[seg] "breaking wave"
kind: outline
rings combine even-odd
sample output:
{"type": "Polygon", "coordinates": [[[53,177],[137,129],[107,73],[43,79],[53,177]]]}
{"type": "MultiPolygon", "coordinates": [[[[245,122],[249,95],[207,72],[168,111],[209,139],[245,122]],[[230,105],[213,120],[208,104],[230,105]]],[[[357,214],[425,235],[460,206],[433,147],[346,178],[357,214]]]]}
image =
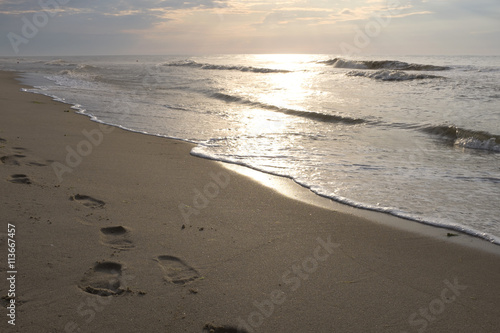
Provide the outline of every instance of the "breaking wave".
{"type": "Polygon", "coordinates": [[[78,65],[73,65],[76,67],[69,69],[65,69],[61,70],[56,73],[49,75],[43,76],[47,79],[54,82],[56,85],[61,86],[73,88],[88,89],[101,89],[99,84],[100,78],[99,72],[102,68],[86,64],[80,64],[78,65]]]}
{"type": "Polygon", "coordinates": [[[164,66],[170,66],[189,67],[198,68],[206,70],[232,70],[244,72],[263,73],[288,73],[292,71],[278,69],[262,68],[247,66],[236,66],[220,65],[201,63],[189,60],[181,61],[169,63],[164,64],[164,66]]]}
{"type": "Polygon", "coordinates": [[[407,81],[427,79],[442,79],[445,77],[433,75],[427,74],[417,74],[409,73],[399,70],[382,70],[374,72],[362,71],[353,71],[346,73],[347,76],[358,77],[365,77],[377,80],[384,81],[407,81]]]}
{"type": "Polygon", "coordinates": [[[451,69],[448,67],[408,63],[400,61],[388,60],[377,61],[367,60],[349,60],[341,58],[334,58],[324,61],[319,62],[337,68],[358,69],[381,70],[379,69],[398,70],[425,71],[439,71],[451,69]]]}
{"type": "Polygon", "coordinates": [[[352,125],[359,124],[367,122],[362,119],[347,117],[336,115],[332,115],[319,112],[306,111],[298,110],[287,108],[283,108],[273,105],[257,102],[252,101],[236,96],[229,95],[221,93],[216,93],[211,95],[211,97],[220,100],[224,101],[228,103],[235,103],[252,106],[272,111],[279,112],[285,114],[309,119],[323,122],[336,123],[343,123],[352,125]]]}
{"type": "Polygon", "coordinates": [[[423,132],[440,137],[452,143],[456,146],[464,148],[488,150],[489,151],[500,152],[500,135],[496,135],[483,131],[477,131],[460,128],[452,125],[447,126],[443,125],[444,126],[432,126],[421,128],[423,132]]]}
{"type": "Polygon", "coordinates": [[[43,60],[44,65],[53,66],[74,66],[77,64],[71,63],[70,63],[62,59],[54,59],[56,60],[44,61],[43,60]]]}

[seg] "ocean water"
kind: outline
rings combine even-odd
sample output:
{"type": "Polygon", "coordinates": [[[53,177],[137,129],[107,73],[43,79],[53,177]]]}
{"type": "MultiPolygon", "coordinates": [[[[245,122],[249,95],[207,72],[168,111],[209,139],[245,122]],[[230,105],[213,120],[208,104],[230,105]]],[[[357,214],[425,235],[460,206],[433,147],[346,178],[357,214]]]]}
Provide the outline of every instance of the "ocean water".
{"type": "Polygon", "coordinates": [[[99,121],[133,130],[197,143],[193,155],[242,165],[273,174],[289,177],[318,194],[349,205],[388,213],[418,222],[442,226],[472,234],[500,244],[500,57],[440,56],[397,57],[381,56],[353,58],[331,55],[221,55],[217,56],[148,56],[0,58],[0,69],[23,71],[23,82],[35,87],[29,91],[45,94],[74,105],[79,111],[99,121]]]}

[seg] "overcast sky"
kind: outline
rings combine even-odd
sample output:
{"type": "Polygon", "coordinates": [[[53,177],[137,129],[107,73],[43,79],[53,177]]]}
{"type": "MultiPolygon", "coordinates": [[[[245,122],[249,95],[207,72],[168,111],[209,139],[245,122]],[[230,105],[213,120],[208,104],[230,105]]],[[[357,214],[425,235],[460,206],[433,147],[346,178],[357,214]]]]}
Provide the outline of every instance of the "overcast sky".
{"type": "Polygon", "coordinates": [[[67,0],[0,0],[0,56],[23,55],[179,54],[242,53],[300,53],[413,55],[426,54],[500,55],[500,0],[285,0],[279,1],[251,0],[67,0]]]}

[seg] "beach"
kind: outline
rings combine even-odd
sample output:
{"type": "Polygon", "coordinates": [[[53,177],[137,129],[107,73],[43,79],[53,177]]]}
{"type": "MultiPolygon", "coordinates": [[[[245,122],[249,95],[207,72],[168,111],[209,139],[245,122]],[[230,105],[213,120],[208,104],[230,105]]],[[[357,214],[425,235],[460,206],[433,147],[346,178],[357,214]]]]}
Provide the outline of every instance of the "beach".
{"type": "Polygon", "coordinates": [[[357,214],[325,208],[290,198],[250,178],[225,168],[218,162],[189,155],[194,144],[131,132],[97,123],[75,113],[69,106],[41,95],[22,92],[13,72],[0,72],[0,161],[2,229],[0,233],[2,259],[0,266],[7,277],[0,285],[4,313],[0,328],[8,332],[379,332],[495,332],[500,326],[500,247],[455,231],[419,225],[424,231],[406,229],[379,222],[368,213],[357,214]],[[10,239],[15,240],[15,264],[7,261],[10,239]]]}

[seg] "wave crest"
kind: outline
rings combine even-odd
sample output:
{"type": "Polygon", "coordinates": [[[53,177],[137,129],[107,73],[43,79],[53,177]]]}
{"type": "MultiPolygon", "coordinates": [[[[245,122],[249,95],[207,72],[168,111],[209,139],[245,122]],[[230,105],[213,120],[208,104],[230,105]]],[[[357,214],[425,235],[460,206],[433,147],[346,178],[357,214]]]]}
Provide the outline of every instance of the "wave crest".
{"type": "Polygon", "coordinates": [[[285,114],[309,119],[323,122],[336,123],[341,123],[353,125],[358,124],[367,122],[363,119],[347,117],[336,115],[332,115],[319,112],[308,111],[298,110],[288,108],[284,108],[259,102],[255,102],[236,96],[229,95],[221,93],[216,93],[211,95],[211,97],[230,103],[235,103],[252,106],[272,111],[279,112],[285,114]]]}
{"type": "Polygon", "coordinates": [[[45,64],[43,65],[52,66],[76,66],[76,64],[68,62],[68,61],[61,59],[53,59],[55,60],[45,61],[41,61],[45,64]]]}
{"type": "Polygon", "coordinates": [[[381,70],[376,72],[358,71],[351,71],[345,74],[348,76],[357,77],[365,77],[377,80],[384,81],[407,81],[427,79],[442,79],[445,77],[427,74],[419,74],[407,73],[403,71],[397,70],[381,70]]]}
{"type": "Polygon", "coordinates": [[[439,136],[444,139],[451,142],[456,146],[464,148],[488,150],[489,151],[500,152],[500,136],[483,131],[470,130],[457,127],[452,125],[448,126],[442,125],[444,126],[431,126],[422,128],[422,131],[429,134],[439,136]]]}
{"type": "Polygon", "coordinates": [[[359,69],[381,70],[379,69],[399,70],[426,71],[439,71],[451,69],[448,67],[408,63],[400,61],[388,60],[374,61],[376,60],[349,60],[341,58],[334,58],[324,61],[319,62],[328,65],[330,65],[336,68],[359,69]]]}
{"type": "Polygon", "coordinates": [[[185,61],[181,61],[169,63],[164,64],[164,66],[170,66],[187,67],[198,68],[206,70],[234,70],[243,72],[264,73],[288,73],[292,71],[278,69],[262,68],[247,66],[238,66],[220,65],[201,63],[195,61],[187,60],[185,61]]]}

